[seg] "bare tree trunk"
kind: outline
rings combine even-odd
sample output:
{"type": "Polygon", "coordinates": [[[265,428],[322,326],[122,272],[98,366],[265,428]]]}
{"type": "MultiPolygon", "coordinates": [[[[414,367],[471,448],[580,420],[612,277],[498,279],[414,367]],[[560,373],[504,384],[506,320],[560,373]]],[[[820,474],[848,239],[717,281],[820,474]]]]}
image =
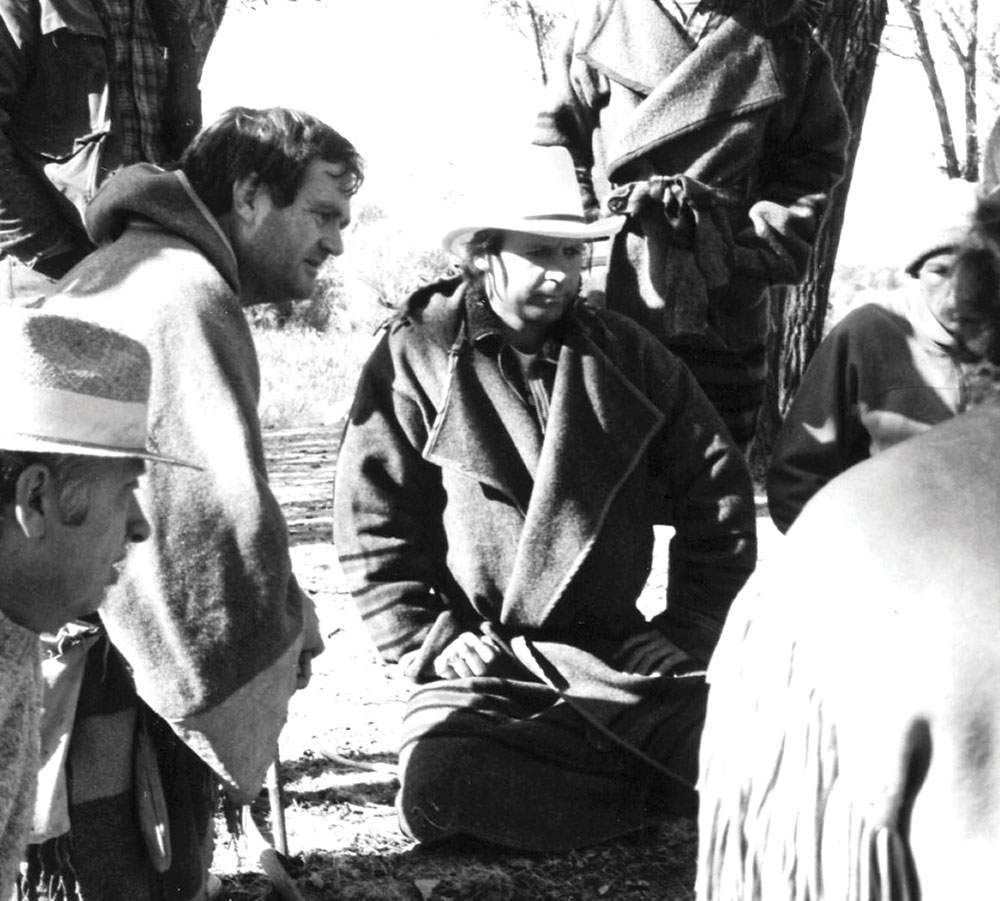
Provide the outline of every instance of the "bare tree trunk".
{"type": "Polygon", "coordinates": [[[840,89],[852,128],[845,177],[833,192],[804,283],[797,287],[772,289],[771,306],[774,335],[769,351],[769,372],[767,396],[750,459],[755,471],[760,473],[768,460],[784,415],[797,389],[806,366],[822,337],[832,275],[840,239],[861,131],[871,91],[882,32],[887,17],[887,0],[829,0],[818,30],[820,38],[832,56],[835,79],[840,89]]]}
{"type": "Polygon", "coordinates": [[[962,59],[962,64],[965,86],[966,157],[963,178],[970,181],[977,181],[979,174],[978,109],[978,57],[979,7],[978,0],[970,0],[970,13],[969,30],[967,36],[967,50],[962,59]]]}
{"type": "Polygon", "coordinates": [[[526,6],[530,17],[532,31],[537,57],[540,69],[542,86],[546,86],[548,82],[546,60],[545,35],[542,20],[531,2],[526,2],[526,6]]]}
{"type": "Polygon", "coordinates": [[[924,70],[931,96],[936,110],[942,141],[942,148],[945,164],[945,171],[949,178],[957,178],[961,174],[950,120],[944,94],[930,48],[926,26],[923,17],[920,0],[901,0],[913,26],[918,52],[918,57],[924,70]]]}

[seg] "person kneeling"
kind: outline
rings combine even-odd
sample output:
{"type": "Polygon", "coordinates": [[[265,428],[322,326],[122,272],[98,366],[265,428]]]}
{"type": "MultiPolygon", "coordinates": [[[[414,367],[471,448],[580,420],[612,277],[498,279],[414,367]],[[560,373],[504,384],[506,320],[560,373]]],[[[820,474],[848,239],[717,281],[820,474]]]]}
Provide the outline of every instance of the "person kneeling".
{"type": "Polygon", "coordinates": [[[698,743],[705,710],[704,670],[730,604],[756,564],[755,514],[750,476],[739,450],[687,369],[645,330],[619,314],[587,307],[579,298],[586,243],[615,233],[622,221],[585,222],[570,158],[564,148],[533,148],[521,166],[513,160],[476,217],[446,233],[444,246],[463,259],[463,274],[420,289],[389,324],[364,368],[338,459],[335,496],[335,543],[352,592],[379,651],[417,683],[404,714],[397,806],[403,831],[420,842],[465,835],[524,850],[572,848],[612,838],[694,809],[698,743]],[[648,622],[636,604],[650,571],[656,523],[674,526],[665,608],[648,622]]]}

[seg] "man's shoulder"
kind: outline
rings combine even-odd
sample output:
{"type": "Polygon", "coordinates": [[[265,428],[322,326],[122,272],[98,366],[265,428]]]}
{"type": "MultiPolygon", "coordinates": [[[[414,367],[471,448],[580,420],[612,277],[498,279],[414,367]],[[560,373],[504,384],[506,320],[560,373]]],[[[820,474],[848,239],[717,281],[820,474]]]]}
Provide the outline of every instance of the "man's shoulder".
{"type": "Polygon", "coordinates": [[[59,283],[60,288],[84,293],[90,288],[106,293],[147,292],[146,302],[159,302],[185,298],[195,302],[207,295],[222,294],[236,296],[223,274],[202,248],[183,235],[142,219],[131,221],[118,239],[99,248],[59,283]]]}
{"type": "Polygon", "coordinates": [[[457,332],[464,307],[464,281],[460,275],[440,279],[423,286],[409,296],[397,313],[388,320],[386,327],[391,342],[402,346],[426,344],[430,345],[441,344],[450,347],[457,332]]]}
{"type": "Polygon", "coordinates": [[[827,339],[846,341],[853,343],[865,343],[878,342],[887,332],[902,333],[913,331],[909,325],[905,306],[891,298],[868,301],[850,309],[831,329],[827,339]]]}
{"type": "Polygon", "coordinates": [[[238,297],[221,273],[199,249],[182,237],[151,224],[134,223],[114,242],[99,248],[57,283],[45,301],[45,305],[70,313],[74,311],[147,340],[155,334],[175,333],[185,341],[192,340],[195,334],[231,332],[234,327],[244,330],[245,319],[238,297]]]}

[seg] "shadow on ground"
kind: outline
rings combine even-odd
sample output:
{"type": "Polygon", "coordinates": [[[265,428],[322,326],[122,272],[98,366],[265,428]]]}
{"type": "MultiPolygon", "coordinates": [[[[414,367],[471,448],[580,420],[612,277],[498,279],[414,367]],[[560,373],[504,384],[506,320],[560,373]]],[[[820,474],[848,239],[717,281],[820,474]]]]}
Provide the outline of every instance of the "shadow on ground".
{"type": "MultiPolygon", "coordinates": [[[[484,901],[576,901],[601,898],[622,901],[687,901],[692,898],[691,877],[696,846],[695,822],[681,818],[629,838],[588,849],[557,854],[533,854],[512,852],[473,842],[451,842],[428,848],[416,847],[397,852],[311,851],[289,865],[305,898],[335,901],[456,901],[469,898],[484,901]]],[[[226,877],[223,899],[242,901],[266,897],[268,883],[250,872],[226,877]]]]}

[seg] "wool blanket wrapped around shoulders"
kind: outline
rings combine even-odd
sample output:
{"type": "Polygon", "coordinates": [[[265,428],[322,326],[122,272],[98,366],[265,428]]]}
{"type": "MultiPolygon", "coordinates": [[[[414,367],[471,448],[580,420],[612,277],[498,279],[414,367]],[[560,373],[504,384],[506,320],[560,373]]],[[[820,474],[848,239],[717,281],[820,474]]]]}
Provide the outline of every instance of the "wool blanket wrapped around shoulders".
{"type": "Polygon", "coordinates": [[[88,211],[88,226],[95,241],[108,243],[66,276],[46,305],[117,328],[146,343],[153,361],[149,423],[151,440],[161,451],[198,464],[200,470],[151,464],[139,494],[153,529],[151,540],[133,549],[119,583],[111,589],[101,616],[111,642],[124,657],[140,697],[195,751],[239,798],[256,796],[286,717],[289,698],[295,691],[298,659],[303,647],[321,651],[313,604],[299,588],[291,571],[286,523],[268,483],[257,407],[261,380],[254,344],[240,301],[237,262],[224,233],[181,174],[141,165],[124,169],[103,190],[88,211]]]}

